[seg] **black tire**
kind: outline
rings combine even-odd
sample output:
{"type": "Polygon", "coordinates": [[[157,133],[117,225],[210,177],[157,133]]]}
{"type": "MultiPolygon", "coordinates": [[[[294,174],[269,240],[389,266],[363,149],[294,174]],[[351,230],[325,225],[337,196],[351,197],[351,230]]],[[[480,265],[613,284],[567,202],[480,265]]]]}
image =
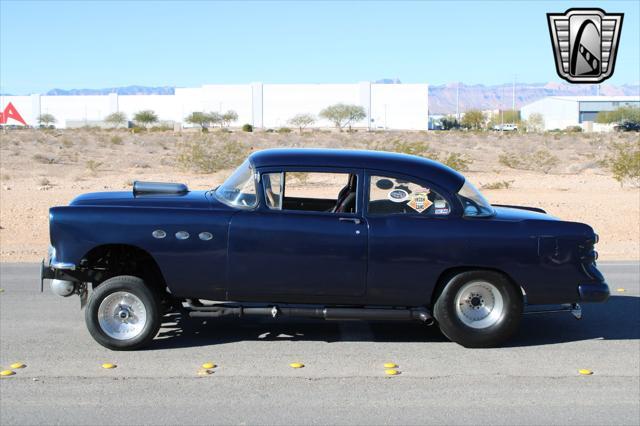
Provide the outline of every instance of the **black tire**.
{"type": "Polygon", "coordinates": [[[499,345],[508,339],[516,332],[522,316],[523,306],[523,299],[520,289],[513,285],[508,278],[498,272],[476,270],[460,273],[449,280],[434,305],[434,315],[443,334],[452,341],[468,348],[479,348],[494,347],[499,345]],[[466,324],[460,319],[461,315],[456,305],[459,292],[466,286],[474,282],[484,282],[493,286],[499,293],[502,299],[502,307],[500,315],[496,315],[495,322],[483,328],[475,328],[466,324]]]}
{"type": "Polygon", "coordinates": [[[161,306],[158,296],[146,285],[142,279],[134,276],[121,275],[108,279],[102,283],[93,291],[85,310],[85,322],[92,337],[101,345],[112,350],[134,350],[147,346],[157,334],[161,323],[161,306]],[[146,311],[146,322],[140,333],[130,339],[117,339],[109,336],[101,326],[98,317],[100,305],[107,297],[116,292],[125,292],[133,294],[142,302],[146,311]]]}

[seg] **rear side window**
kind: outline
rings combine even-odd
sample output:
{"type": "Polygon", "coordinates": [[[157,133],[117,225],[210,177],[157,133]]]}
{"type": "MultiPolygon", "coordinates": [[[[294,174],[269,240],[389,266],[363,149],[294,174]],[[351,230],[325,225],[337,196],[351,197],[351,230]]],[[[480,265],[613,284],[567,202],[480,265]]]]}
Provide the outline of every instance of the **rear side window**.
{"type": "Polygon", "coordinates": [[[410,214],[418,214],[428,216],[443,216],[450,214],[450,207],[446,199],[432,189],[421,184],[397,178],[384,176],[371,176],[368,206],[368,215],[410,214]]]}

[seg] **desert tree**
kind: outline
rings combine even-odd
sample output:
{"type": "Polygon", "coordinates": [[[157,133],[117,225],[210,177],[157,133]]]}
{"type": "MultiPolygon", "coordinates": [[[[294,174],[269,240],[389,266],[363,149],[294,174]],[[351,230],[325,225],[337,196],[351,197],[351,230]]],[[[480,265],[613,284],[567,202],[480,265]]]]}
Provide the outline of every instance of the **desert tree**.
{"type": "Polygon", "coordinates": [[[289,120],[289,124],[295,127],[299,128],[300,133],[302,133],[303,129],[315,123],[316,119],[314,115],[306,113],[298,114],[293,117],[289,120]]]}
{"type": "Polygon", "coordinates": [[[320,117],[321,117],[330,121],[334,124],[336,128],[341,129],[348,125],[350,131],[353,123],[361,120],[366,117],[366,111],[362,106],[339,103],[330,106],[324,109],[320,113],[320,117]]]}
{"type": "Polygon", "coordinates": [[[127,117],[125,113],[123,112],[114,112],[105,117],[104,121],[112,126],[116,129],[122,125],[125,125],[127,122],[127,117]]]}
{"type": "Polygon", "coordinates": [[[486,119],[485,115],[482,111],[473,109],[465,112],[463,117],[460,122],[461,126],[466,128],[473,129],[478,129],[482,128],[485,123],[486,119]]]}
{"type": "Polygon", "coordinates": [[[143,110],[136,113],[133,118],[136,123],[144,126],[148,130],[151,125],[158,122],[158,116],[154,111],[150,110],[143,110]]]}
{"type": "Polygon", "coordinates": [[[531,113],[525,123],[526,130],[529,132],[540,132],[544,130],[545,123],[543,115],[539,113],[531,113]]]}
{"type": "Polygon", "coordinates": [[[238,119],[238,115],[235,111],[231,110],[228,110],[228,111],[222,114],[221,115],[221,125],[225,127],[229,127],[231,123],[237,121],[238,119]]]}
{"type": "Polygon", "coordinates": [[[56,119],[52,114],[46,113],[45,114],[41,114],[38,118],[38,122],[41,126],[48,127],[56,123],[56,119]]]}
{"type": "Polygon", "coordinates": [[[620,123],[627,122],[635,124],[640,124],[640,108],[636,107],[627,106],[623,106],[616,109],[612,111],[602,111],[597,114],[596,118],[596,122],[601,123],[609,124],[610,123],[620,123]]]}
{"type": "Polygon", "coordinates": [[[456,129],[460,127],[460,125],[458,121],[455,116],[451,115],[446,115],[440,119],[440,122],[442,126],[443,130],[447,130],[456,129]]]}
{"type": "Polygon", "coordinates": [[[208,127],[209,124],[213,122],[212,118],[212,114],[208,114],[204,112],[193,112],[184,119],[188,123],[200,126],[201,131],[208,127]]]}

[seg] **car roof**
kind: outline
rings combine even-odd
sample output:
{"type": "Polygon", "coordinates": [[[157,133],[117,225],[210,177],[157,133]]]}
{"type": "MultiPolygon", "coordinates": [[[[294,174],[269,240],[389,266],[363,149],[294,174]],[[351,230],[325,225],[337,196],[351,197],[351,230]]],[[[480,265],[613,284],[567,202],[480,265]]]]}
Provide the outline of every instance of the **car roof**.
{"type": "Polygon", "coordinates": [[[452,192],[457,192],[466,180],[460,173],[438,162],[417,156],[390,152],[359,150],[325,149],[267,149],[252,153],[249,158],[255,168],[284,166],[307,167],[331,167],[369,169],[413,176],[430,181],[452,192]]]}

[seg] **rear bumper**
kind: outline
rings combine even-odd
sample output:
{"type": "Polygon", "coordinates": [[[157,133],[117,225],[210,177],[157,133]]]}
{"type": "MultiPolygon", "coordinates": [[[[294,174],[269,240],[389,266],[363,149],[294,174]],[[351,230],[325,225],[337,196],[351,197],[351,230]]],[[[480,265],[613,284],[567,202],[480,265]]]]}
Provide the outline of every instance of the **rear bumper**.
{"type": "Polygon", "coordinates": [[[582,284],[578,285],[578,291],[580,298],[580,302],[593,303],[599,303],[604,302],[608,299],[610,295],[610,291],[608,286],[605,282],[596,283],[582,284]]]}

